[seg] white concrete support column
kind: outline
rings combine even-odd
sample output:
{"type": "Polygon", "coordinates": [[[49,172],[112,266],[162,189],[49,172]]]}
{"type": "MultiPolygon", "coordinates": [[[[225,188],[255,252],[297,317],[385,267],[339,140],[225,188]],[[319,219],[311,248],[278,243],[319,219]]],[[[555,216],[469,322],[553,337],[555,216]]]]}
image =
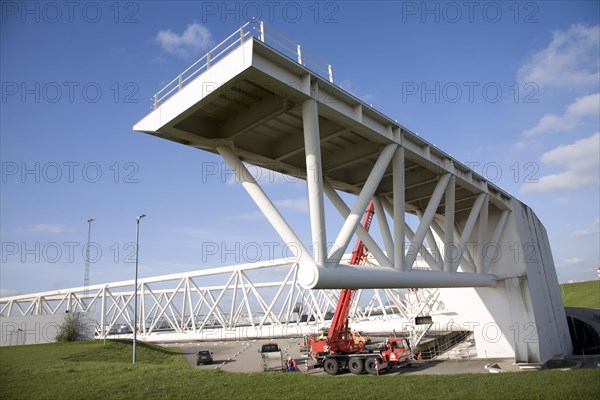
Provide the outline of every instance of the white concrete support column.
{"type": "Polygon", "coordinates": [[[478,241],[479,245],[477,251],[476,257],[477,259],[476,264],[477,272],[483,273],[484,269],[485,257],[484,251],[488,242],[488,219],[489,199],[489,195],[486,194],[482,204],[479,216],[478,237],[478,241]]]}
{"type": "Polygon", "coordinates": [[[436,211],[439,206],[441,199],[448,182],[449,174],[440,177],[430,199],[416,232],[414,238],[411,243],[410,250],[407,254],[405,262],[407,269],[411,269],[416,259],[418,252],[421,247],[426,234],[433,220],[436,211]]]}
{"type": "MultiPolygon", "coordinates": [[[[358,236],[365,244],[371,254],[373,254],[379,265],[384,266],[391,267],[392,265],[391,261],[381,249],[377,243],[363,226],[359,224],[356,232],[358,236]]],[[[351,211],[344,201],[334,189],[326,182],[323,183],[324,191],[328,198],[345,220],[348,217],[351,211]]]]}
{"type": "Polygon", "coordinates": [[[455,183],[456,177],[451,175],[446,188],[444,201],[445,203],[445,215],[444,234],[443,238],[444,242],[444,263],[443,261],[444,271],[449,272],[452,270],[453,261],[457,255],[458,251],[454,242],[455,209],[455,183]]]}
{"type": "Polygon", "coordinates": [[[229,147],[217,147],[217,150],[234,173],[243,186],[285,243],[302,265],[310,265],[315,264],[309,252],[289,225],[250,173],[236,154],[229,147]]]}
{"type": "Polygon", "coordinates": [[[383,207],[381,198],[378,196],[373,197],[373,202],[375,210],[375,215],[377,219],[386,252],[389,259],[392,260],[394,259],[394,245],[390,229],[384,208],[383,207]]]}
{"type": "Polygon", "coordinates": [[[313,251],[313,257],[316,265],[323,266],[327,253],[327,246],[325,220],[323,193],[323,185],[322,168],[320,146],[320,132],[319,128],[317,102],[313,98],[309,98],[302,103],[302,115],[304,135],[306,162],[306,176],[312,239],[313,251]]]}
{"type": "Polygon", "coordinates": [[[354,205],[350,214],[344,223],[335,241],[333,250],[329,256],[327,262],[332,265],[338,265],[352,238],[357,228],[369,202],[372,198],[391,160],[398,145],[395,143],[390,143],[384,147],[366,181],[354,205]]]}
{"type": "Polygon", "coordinates": [[[404,271],[409,270],[405,260],[405,233],[404,229],[405,223],[405,182],[404,159],[404,147],[399,146],[395,153],[393,160],[393,210],[394,232],[394,251],[393,255],[394,267],[404,271]]]}

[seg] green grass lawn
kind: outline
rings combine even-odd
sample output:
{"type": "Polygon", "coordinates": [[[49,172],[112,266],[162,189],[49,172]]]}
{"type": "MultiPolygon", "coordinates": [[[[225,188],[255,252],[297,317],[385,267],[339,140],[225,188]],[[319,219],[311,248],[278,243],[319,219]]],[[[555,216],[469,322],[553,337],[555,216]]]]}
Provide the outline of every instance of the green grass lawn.
{"type": "Polygon", "coordinates": [[[0,348],[0,399],[7,399],[186,399],[190,398],[261,399],[305,398],[310,399],[383,399],[387,398],[446,399],[520,398],[541,399],[585,399],[600,398],[600,370],[552,371],[494,374],[407,376],[393,376],[347,375],[334,377],[279,373],[229,373],[218,370],[192,369],[177,349],[168,349],[142,343],[138,348],[138,364],[131,365],[131,342],[107,341],[106,348],[101,341],[7,347],[0,348]]]}
{"type": "Polygon", "coordinates": [[[566,284],[561,284],[561,289],[563,301],[565,307],[572,307],[591,308],[600,309],[600,280],[596,280],[594,281],[590,281],[566,284]]]}

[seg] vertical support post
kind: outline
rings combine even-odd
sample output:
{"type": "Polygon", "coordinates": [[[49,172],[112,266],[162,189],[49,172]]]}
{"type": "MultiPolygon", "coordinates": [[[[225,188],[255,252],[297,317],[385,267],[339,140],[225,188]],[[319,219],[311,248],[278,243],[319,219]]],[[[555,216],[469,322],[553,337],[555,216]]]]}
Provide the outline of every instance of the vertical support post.
{"type": "Polygon", "coordinates": [[[207,58],[207,69],[211,68],[210,67],[211,59],[211,55],[209,51],[206,56],[207,58]]]}
{"type": "Polygon", "coordinates": [[[378,196],[373,197],[373,203],[375,208],[375,212],[383,241],[387,256],[390,260],[394,260],[394,245],[385,211],[383,207],[381,198],[378,196]]]}
{"type": "Polygon", "coordinates": [[[446,186],[448,182],[449,174],[445,174],[447,175],[441,176],[431,196],[428,204],[416,232],[411,244],[411,251],[407,254],[405,263],[407,270],[411,268],[415,261],[420,248],[432,222],[436,211],[439,205],[446,186]],[[417,245],[417,248],[412,248],[417,245]]]}
{"type": "Polygon", "coordinates": [[[158,106],[158,96],[156,93],[153,98],[154,104],[153,109],[156,110],[158,106]]]}
{"type": "Polygon", "coordinates": [[[142,330],[144,337],[147,333],[146,332],[146,323],[145,302],[145,284],[141,284],[140,305],[140,314],[139,321],[141,322],[142,330]]]}
{"type": "MultiPolygon", "coordinates": [[[[392,267],[392,263],[366,229],[360,224],[359,224],[356,231],[357,235],[364,243],[379,264],[381,266],[388,267],[392,267]]],[[[336,191],[325,181],[323,186],[325,194],[344,219],[347,218],[351,211],[336,191]]]]}
{"type": "MultiPolygon", "coordinates": [[[[451,273],[456,272],[465,251],[465,244],[469,239],[482,206],[486,193],[481,193],[476,199],[472,207],[459,240],[457,245],[458,253],[456,259],[457,260],[453,260],[451,273]]],[[[474,265],[475,269],[477,267],[474,265]]]]}
{"type": "Polygon", "coordinates": [[[458,256],[458,250],[454,241],[455,210],[455,176],[451,174],[445,193],[445,214],[444,237],[444,252],[443,267],[445,272],[450,272],[452,269],[453,262],[458,256]]]}
{"type": "Polygon", "coordinates": [[[178,77],[178,90],[179,92],[182,88],[182,77],[181,73],[178,77]]]}
{"type": "MultiPolygon", "coordinates": [[[[320,144],[320,132],[319,128],[317,103],[315,99],[309,98],[302,103],[302,115],[305,146],[307,181],[307,186],[309,206],[314,261],[317,266],[323,266],[326,256],[326,233],[323,194],[323,183],[321,159],[320,144]]],[[[308,86],[310,91],[310,75],[307,74],[308,86]]]]}
{"type": "MultiPolygon", "coordinates": [[[[508,217],[509,211],[505,209],[500,216],[495,228],[494,232],[490,241],[490,243],[493,243],[496,248],[499,249],[499,241],[502,235],[508,217]]],[[[484,262],[482,272],[483,274],[487,274],[489,270],[490,259],[484,255],[484,262]]],[[[488,249],[483,249],[486,250],[488,249]]]]}
{"type": "Polygon", "coordinates": [[[328,64],[328,72],[329,80],[332,84],[333,82],[333,75],[332,68],[331,64],[328,64]]]}
{"type": "Polygon", "coordinates": [[[302,61],[301,48],[299,44],[297,46],[297,53],[298,63],[301,64],[302,64],[302,61]]]}
{"type": "Polygon", "coordinates": [[[102,290],[101,315],[100,321],[101,327],[101,335],[105,340],[106,336],[106,315],[105,317],[106,311],[106,288],[105,286],[102,290]]]}
{"type": "Polygon", "coordinates": [[[328,261],[335,265],[338,264],[347,248],[352,237],[360,223],[360,218],[364,213],[369,202],[372,198],[398,146],[397,143],[390,143],[384,147],[366,181],[354,205],[350,214],[345,221],[334,243],[334,248],[329,257],[328,261]]]}
{"type": "Polygon", "coordinates": [[[242,45],[244,41],[244,28],[243,24],[240,28],[240,45],[242,45]]]}
{"type": "Polygon", "coordinates": [[[482,206],[479,215],[478,240],[479,244],[478,248],[477,257],[476,268],[478,273],[483,273],[484,269],[485,259],[485,252],[487,240],[488,220],[489,200],[489,196],[487,193],[484,198],[482,206]]]}
{"type": "Polygon", "coordinates": [[[404,147],[399,146],[395,153],[393,160],[393,209],[394,231],[394,256],[393,263],[395,268],[405,271],[409,268],[405,264],[405,234],[404,230],[405,222],[405,182],[404,159],[404,147]]]}

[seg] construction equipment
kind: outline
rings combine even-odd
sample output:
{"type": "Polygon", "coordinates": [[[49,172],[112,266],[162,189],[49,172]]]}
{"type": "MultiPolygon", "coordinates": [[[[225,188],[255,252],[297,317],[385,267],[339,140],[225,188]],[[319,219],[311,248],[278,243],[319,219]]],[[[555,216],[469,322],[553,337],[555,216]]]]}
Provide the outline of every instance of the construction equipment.
{"type": "MultiPolygon", "coordinates": [[[[372,374],[378,374],[380,370],[387,368],[394,364],[403,363],[413,358],[408,342],[402,338],[390,338],[384,347],[376,349],[365,349],[365,340],[356,340],[349,326],[349,314],[356,289],[348,288],[341,291],[340,296],[327,337],[324,341],[314,337],[309,338],[310,355],[317,366],[322,366],[328,374],[334,375],[341,371],[346,369],[355,374],[360,374],[364,370],[372,374]]],[[[351,256],[350,265],[363,265],[368,255],[368,250],[363,242],[359,239],[351,256]]],[[[362,224],[365,230],[369,230],[374,214],[374,206],[371,200],[366,211],[362,224]]]]}

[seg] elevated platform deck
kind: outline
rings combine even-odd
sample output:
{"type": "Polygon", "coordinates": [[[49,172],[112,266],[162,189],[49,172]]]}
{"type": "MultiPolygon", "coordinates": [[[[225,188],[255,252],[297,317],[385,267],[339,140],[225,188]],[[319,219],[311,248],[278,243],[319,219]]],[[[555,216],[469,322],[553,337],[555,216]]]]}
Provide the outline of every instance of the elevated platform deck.
{"type": "MultiPolygon", "coordinates": [[[[246,33],[231,35],[236,41],[229,45],[226,54],[212,62],[205,57],[174,81],[155,97],[155,109],[135,125],[133,129],[210,152],[217,153],[216,147],[230,146],[243,161],[271,170],[301,178],[306,176],[305,152],[301,103],[312,96],[318,103],[320,137],[323,177],[336,189],[355,194],[359,194],[384,145],[397,142],[405,148],[406,212],[414,212],[425,208],[438,178],[446,172],[456,174],[456,213],[468,212],[479,193],[488,192],[491,204],[501,210],[505,210],[509,195],[439,149],[299,62],[287,56],[251,34],[250,28],[246,26],[246,33]]],[[[375,193],[392,200],[392,174],[390,164],[375,193]]],[[[441,204],[438,213],[443,214],[445,209],[441,204]]]]}

